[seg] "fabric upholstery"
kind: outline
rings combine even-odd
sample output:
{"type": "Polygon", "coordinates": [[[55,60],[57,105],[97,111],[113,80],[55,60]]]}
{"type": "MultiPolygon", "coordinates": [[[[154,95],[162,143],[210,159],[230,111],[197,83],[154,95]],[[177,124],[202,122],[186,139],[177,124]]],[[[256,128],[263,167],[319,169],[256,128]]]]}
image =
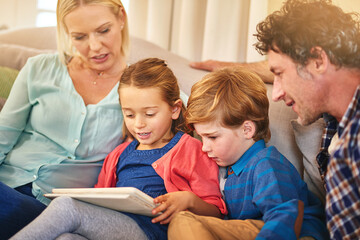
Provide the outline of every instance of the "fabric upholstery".
{"type": "MultiPolygon", "coordinates": [[[[322,195],[322,190],[317,188],[319,184],[319,177],[315,160],[315,149],[317,149],[321,139],[322,124],[310,125],[310,129],[300,126],[294,126],[290,121],[297,118],[296,114],[282,102],[273,102],[271,98],[272,84],[266,84],[270,105],[270,110],[269,114],[270,122],[270,128],[272,135],[271,139],[266,146],[274,145],[294,165],[314,193],[322,195]]],[[[4,66],[17,69],[21,69],[29,57],[42,53],[56,51],[56,31],[55,27],[47,27],[43,28],[31,28],[0,31],[0,66],[4,66]]],[[[147,41],[131,36],[131,46],[129,60],[130,64],[147,57],[156,57],[165,59],[169,66],[177,77],[181,88],[186,94],[190,94],[191,86],[203,77],[208,72],[194,69],[188,66],[190,61],[147,41]]],[[[0,98],[0,109],[4,100],[0,98]]]]}

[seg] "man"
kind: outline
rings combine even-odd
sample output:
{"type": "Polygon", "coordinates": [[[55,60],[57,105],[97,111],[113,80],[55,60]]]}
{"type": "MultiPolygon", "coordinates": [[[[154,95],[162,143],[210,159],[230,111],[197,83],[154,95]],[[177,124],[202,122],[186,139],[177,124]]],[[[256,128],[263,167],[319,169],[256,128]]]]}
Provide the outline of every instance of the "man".
{"type": "Polygon", "coordinates": [[[257,26],[257,38],[256,49],[263,54],[268,54],[268,63],[271,71],[274,75],[273,100],[278,101],[282,100],[298,114],[298,122],[304,125],[311,124],[323,115],[328,124],[326,129],[329,136],[323,143],[323,148],[326,149],[330,142],[331,138],[337,130],[339,139],[331,143],[334,147],[329,159],[326,152],[319,155],[317,159],[325,178],[327,194],[326,201],[326,209],[327,225],[332,239],[360,239],[360,144],[358,140],[360,129],[360,33],[359,22],[350,14],[345,13],[338,7],[325,0],[289,0],[284,5],[281,10],[273,13],[257,26]]]}
{"type": "MultiPolygon", "coordinates": [[[[272,14],[264,21],[258,25],[258,38],[257,49],[263,54],[268,54],[270,70],[274,73],[273,101],[282,100],[297,113],[299,122],[305,125],[313,122],[322,114],[327,123],[320,152],[317,158],[323,177],[328,169],[326,176],[327,200],[326,207],[328,227],[332,237],[336,239],[359,238],[360,232],[360,227],[359,160],[359,144],[357,140],[359,120],[358,93],[358,86],[360,82],[359,22],[354,20],[351,14],[346,14],[340,9],[334,6],[328,1],[288,1],[281,10],[272,14]],[[334,135],[340,136],[340,140],[332,142],[333,150],[330,158],[327,150],[334,135]]],[[[214,70],[220,67],[229,65],[229,63],[210,60],[192,64],[193,67],[209,70],[214,70]]],[[[267,72],[260,67],[264,64],[253,63],[250,67],[255,71],[267,72]]],[[[242,66],[248,67],[240,63],[231,63],[242,66]]],[[[262,77],[264,81],[268,81],[262,77]]]]}

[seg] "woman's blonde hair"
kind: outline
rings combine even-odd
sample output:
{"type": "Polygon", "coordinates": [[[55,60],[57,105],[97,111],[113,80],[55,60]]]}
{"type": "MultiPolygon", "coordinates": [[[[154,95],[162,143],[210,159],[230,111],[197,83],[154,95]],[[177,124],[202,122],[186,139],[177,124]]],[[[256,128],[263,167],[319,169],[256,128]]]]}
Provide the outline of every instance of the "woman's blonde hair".
{"type": "MultiPolygon", "coordinates": [[[[121,77],[118,90],[125,86],[133,86],[140,89],[149,88],[157,88],[161,90],[162,99],[172,107],[179,98],[180,100],[180,89],[176,78],[172,71],[167,65],[164,60],[156,58],[148,58],[139,61],[127,67],[121,77]]],[[[185,106],[182,102],[181,110],[178,119],[173,120],[171,130],[175,135],[178,131],[188,132],[191,136],[191,130],[190,132],[185,123],[184,113],[185,111],[185,106]]],[[[124,137],[131,135],[124,124],[123,127],[123,133],[124,137]]],[[[120,96],[120,90],[119,93],[120,96]]]]}
{"type": "Polygon", "coordinates": [[[268,115],[269,105],[266,88],[264,83],[256,74],[242,68],[226,68],[205,75],[203,79],[196,83],[192,88],[185,114],[186,122],[189,128],[193,130],[196,123],[201,123],[219,120],[222,126],[229,128],[241,126],[245,120],[249,120],[255,123],[256,127],[256,131],[253,138],[256,141],[263,139],[267,142],[270,138],[269,119],[268,115]]]}
{"type": "MultiPolygon", "coordinates": [[[[76,50],[73,46],[64,20],[66,16],[80,6],[85,5],[102,5],[110,8],[116,17],[118,16],[123,8],[122,2],[119,0],[58,0],[56,13],[57,15],[57,46],[60,58],[63,63],[67,64],[68,60],[76,55],[76,50]]],[[[122,36],[122,41],[121,52],[125,58],[128,56],[130,42],[127,17],[124,9],[125,14],[124,19],[124,26],[121,32],[122,36]]]]}

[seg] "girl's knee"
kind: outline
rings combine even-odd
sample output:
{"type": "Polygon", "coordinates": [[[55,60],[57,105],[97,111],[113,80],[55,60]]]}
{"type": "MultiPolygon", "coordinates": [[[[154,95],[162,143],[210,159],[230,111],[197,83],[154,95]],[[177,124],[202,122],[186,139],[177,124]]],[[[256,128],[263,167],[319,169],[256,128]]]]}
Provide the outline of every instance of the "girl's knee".
{"type": "Polygon", "coordinates": [[[57,208],[68,208],[72,206],[74,206],[74,199],[70,198],[72,197],[65,196],[61,196],[54,199],[53,199],[48,207],[57,208]]]}

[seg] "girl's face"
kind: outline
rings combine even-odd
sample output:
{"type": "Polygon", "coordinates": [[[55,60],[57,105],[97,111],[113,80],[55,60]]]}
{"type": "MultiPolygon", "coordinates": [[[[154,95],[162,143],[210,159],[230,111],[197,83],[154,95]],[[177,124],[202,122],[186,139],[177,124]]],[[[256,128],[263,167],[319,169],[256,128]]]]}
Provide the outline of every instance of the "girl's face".
{"type": "Polygon", "coordinates": [[[172,106],[163,100],[160,89],[155,87],[145,88],[139,88],[132,86],[122,86],[119,91],[120,101],[126,127],[133,137],[137,139],[139,143],[138,150],[146,150],[160,148],[166,145],[173,136],[171,131],[172,121],[178,118],[181,110],[181,105],[182,103],[180,99],[172,106]]]}
{"type": "Polygon", "coordinates": [[[125,13],[123,9],[120,11],[119,16],[114,15],[110,8],[100,5],[85,5],[77,8],[66,16],[64,20],[66,26],[73,45],[80,54],[80,56],[84,63],[90,68],[97,71],[108,71],[117,68],[119,64],[125,61],[124,57],[121,53],[122,39],[121,31],[124,25],[125,13]]]}

